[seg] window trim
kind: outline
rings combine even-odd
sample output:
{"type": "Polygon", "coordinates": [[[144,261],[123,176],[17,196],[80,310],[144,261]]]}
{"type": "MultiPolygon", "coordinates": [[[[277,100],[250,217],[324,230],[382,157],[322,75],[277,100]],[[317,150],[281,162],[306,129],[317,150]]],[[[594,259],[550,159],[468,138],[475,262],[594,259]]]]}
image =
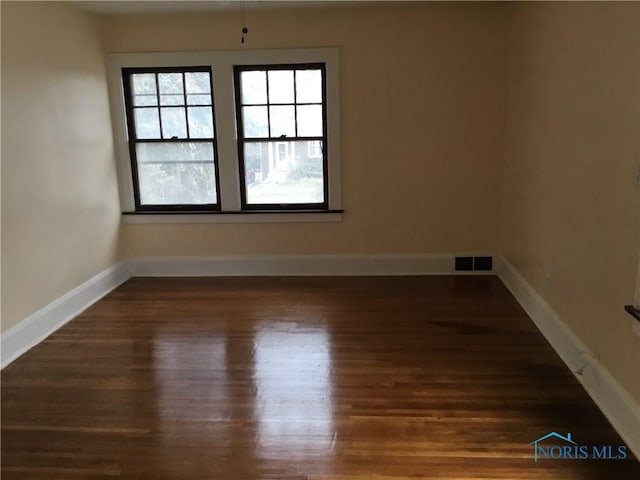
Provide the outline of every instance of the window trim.
{"type": "MultiPolygon", "coordinates": [[[[324,63],[326,67],[327,166],[328,202],[327,208],[316,210],[333,215],[342,210],[340,141],[339,52],[336,48],[236,51],[143,53],[123,53],[107,55],[108,84],[114,135],[114,142],[118,171],[122,213],[134,213],[139,222],[143,212],[135,209],[132,174],[130,161],[122,79],[121,68],[212,66],[216,139],[220,211],[206,212],[212,215],[231,213],[246,213],[241,208],[235,106],[235,92],[233,82],[233,65],[252,65],[324,63]]],[[[274,214],[274,221],[297,222],[297,214],[277,215],[285,209],[277,212],[265,211],[261,221],[265,221],[274,214]]],[[[174,223],[175,215],[153,215],[155,223],[160,223],[159,217],[165,217],[164,223],[174,223]]],[[[301,213],[299,218],[308,217],[308,212],[301,213]]],[[[195,212],[183,209],[182,215],[195,212]]],[[[252,216],[241,215],[237,218],[248,218],[252,216]]]]}

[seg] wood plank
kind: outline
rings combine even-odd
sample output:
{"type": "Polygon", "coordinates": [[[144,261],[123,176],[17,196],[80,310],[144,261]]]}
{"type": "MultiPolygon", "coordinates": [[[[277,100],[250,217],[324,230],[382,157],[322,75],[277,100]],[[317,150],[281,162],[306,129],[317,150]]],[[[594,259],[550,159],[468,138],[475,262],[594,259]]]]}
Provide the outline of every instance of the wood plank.
{"type": "Polygon", "coordinates": [[[624,445],[618,436],[500,281],[494,276],[428,277],[133,278],[2,371],[2,479],[62,478],[339,480],[428,478],[435,479],[559,479],[640,478],[640,464],[635,460],[533,460],[531,441],[551,431],[570,433],[582,445],[624,445]]]}

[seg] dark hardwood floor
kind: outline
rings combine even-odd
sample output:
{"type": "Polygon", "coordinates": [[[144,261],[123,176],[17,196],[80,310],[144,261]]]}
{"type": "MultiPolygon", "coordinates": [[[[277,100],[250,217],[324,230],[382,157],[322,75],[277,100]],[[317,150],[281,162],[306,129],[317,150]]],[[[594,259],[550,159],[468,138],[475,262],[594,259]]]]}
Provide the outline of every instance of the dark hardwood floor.
{"type": "Polygon", "coordinates": [[[441,479],[639,479],[640,465],[632,456],[626,460],[533,460],[532,441],[553,430],[583,445],[623,445],[622,441],[497,277],[424,277],[131,279],[2,371],[2,479],[179,479],[386,480],[410,478],[441,479]]]}

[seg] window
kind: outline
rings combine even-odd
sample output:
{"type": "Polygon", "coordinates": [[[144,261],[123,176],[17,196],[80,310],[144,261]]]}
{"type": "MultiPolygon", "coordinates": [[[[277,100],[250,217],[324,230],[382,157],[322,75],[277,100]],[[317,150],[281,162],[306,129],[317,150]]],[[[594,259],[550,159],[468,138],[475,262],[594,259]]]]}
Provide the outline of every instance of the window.
{"type": "Polygon", "coordinates": [[[320,158],[322,155],[322,145],[321,141],[312,141],[308,142],[308,154],[309,158],[320,158]]]}
{"type": "Polygon", "coordinates": [[[326,167],[322,154],[311,156],[311,145],[321,142],[325,144],[325,64],[236,66],[234,70],[238,140],[238,156],[240,160],[242,207],[246,209],[290,209],[327,208],[326,167]],[[268,153],[266,157],[257,156],[263,147],[268,153]]]}
{"type": "Polygon", "coordinates": [[[200,210],[218,210],[215,128],[211,75],[210,67],[192,67],[188,68],[126,68],[122,70],[129,140],[129,146],[136,210],[168,210],[177,209],[200,210]]]}
{"type": "Polygon", "coordinates": [[[341,220],[341,196],[338,52],[335,48],[312,49],[210,52],[108,54],[108,76],[123,219],[127,223],[182,223],[282,221],[324,222],[341,220]]]}

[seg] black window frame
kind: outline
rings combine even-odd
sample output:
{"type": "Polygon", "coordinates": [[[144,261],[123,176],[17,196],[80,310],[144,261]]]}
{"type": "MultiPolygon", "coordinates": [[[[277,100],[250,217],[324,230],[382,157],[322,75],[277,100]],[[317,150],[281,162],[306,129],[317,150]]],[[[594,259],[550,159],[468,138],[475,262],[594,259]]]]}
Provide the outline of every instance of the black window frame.
{"type": "Polygon", "coordinates": [[[213,74],[211,66],[178,66],[176,67],[125,67],[121,68],[122,76],[125,110],[125,117],[128,133],[128,140],[135,208],[135,212],[219,212],[221,208],[221,198],[218,149],[216,122],[215,94],[213,86],[213,74]],[[216,195],[216,203],[206,204],[142,204],[140,200],[140,190],[136,149],[137,143],[199,143],[212,143],[213,148],[214,184],[216,195]],[[183,77],[183,94],[185,98],[184,106],[188,133],[188,123],[186,94],[186,85],[184,74],[191,72],[205,72],[209,74],[211,97],[211,105],[205,105],[212,109],[213,138],[186,138],[167,139],[163,138],[161,114],[160,93],[157,83],[158,79],[157,75],[165,73],[181,73],[183,77]],[[144,74],[151,73],[156,74],[156,92],[158,96],[157,105],[160,124],[160,139],[138,139],[135,126],[134,111],[137,107],[133,105],[133,100],[131,80],[133,74],[144,74]]]}
{"type": "MultiPolygon", "coordinates": [[[[306,63],[292,63],[233,65],[234,80],[235,110],[236,119],[240,199],[242,211],[329,211],[329,186],[327,128],[327,90],[326,63],[322,62],[306,63]],[[241,73],[248,71],[276,71],[279,70],[320,70],[322,82],[321,88],[322,98],[322,136],[304,137],[244,137],[242,107],[256,105],[267,107],[268,123],[270,128],[269,105],[282,105],[282,103],[269,103],[268,78],[267,72],[267,104],[243,104],[241,96],[241,73]],[[247,202],[246,179],[244,160],[244,146],[245,142],[260,143],[306,141],[317,141],[320,140],[323,160],[323,201],[318,203],[295,203],[251,204],[247,202]]],[[[295,83],[293,106],[304,105],[307,103],[297,103],[295,83]]],[[[296,124],[297,130],[297,108],[295,108],[296,124]]]]}

